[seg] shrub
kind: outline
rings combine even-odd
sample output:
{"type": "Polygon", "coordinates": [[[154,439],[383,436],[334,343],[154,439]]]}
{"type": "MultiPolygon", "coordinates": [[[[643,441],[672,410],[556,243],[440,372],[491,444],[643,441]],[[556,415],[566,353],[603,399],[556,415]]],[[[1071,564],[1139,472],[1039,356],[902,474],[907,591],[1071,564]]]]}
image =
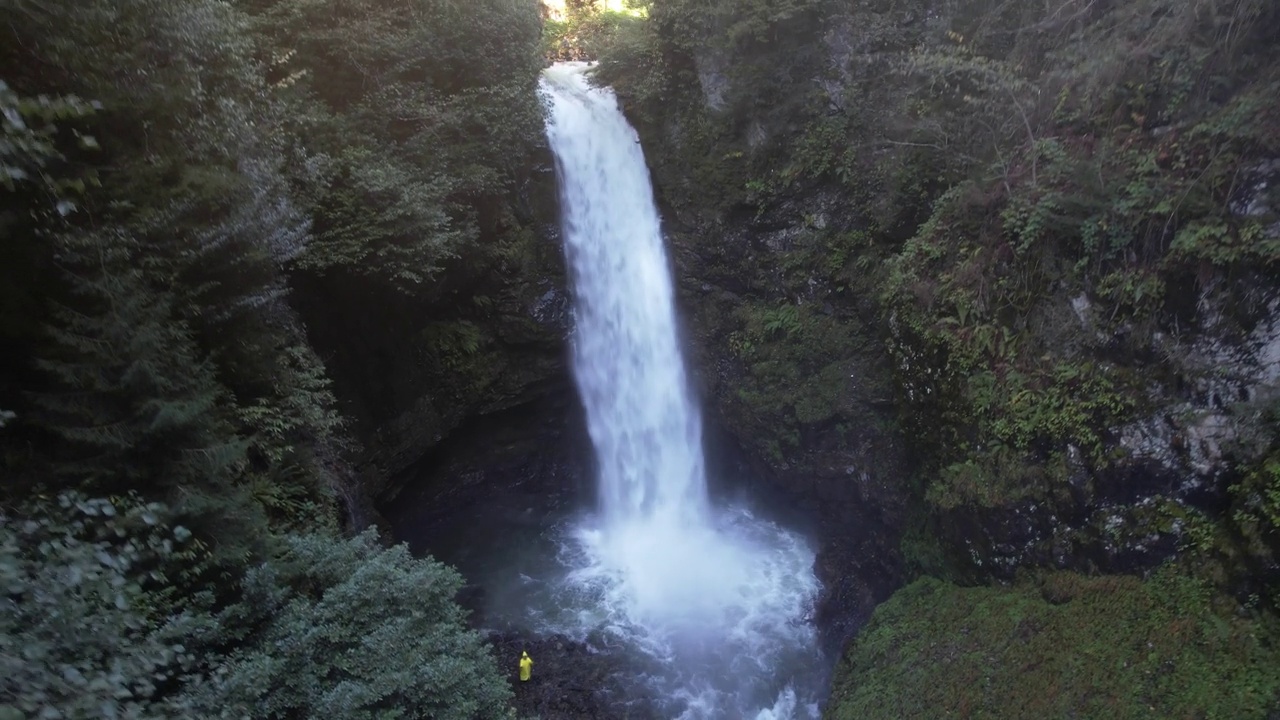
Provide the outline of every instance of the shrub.
{"type": "Polygon", "coordinates": [[[128,500],[88,499],[76,494],[63,494],[55,503],[43,502],[31,507],[26,519],[0,514],[0,699],[0,718],[45,717],[162,718],[180,716],[186,709],[181,701],[163,692],[166,686],[183,676],[195,659],[181,640],[195,625],[198,617],[170,605],[155,581],[164,579],[164,564],[191,559],[184,549],[191,534],[182,527],[167,528],[160,523],[161,507],[128,500]]]}
{"type": "Polygon", "coordinates": [[[283,554],[213,592],[199,590],[208,583],[208,551],[184,527],[166,525],[164,507],[132,499],[92,499],[66,492],[53,501],[43,500],[24,507],[23,518],[0,514],[0,699],[0,720],[25,717],[106,718],[232,717],[423,718],[452,720],[508,717],[511,694],[479,634],[466,628],[463,611],[452,599],[463,583],[457,572],[435,561],[411,558],[405,545],[382,549],[373,530],[348,541],[324,534],[288,537],[283,554]],[[227,607],[215,614],[210,608],[221,601],[227,607]]]}
{"type": "Polygon", "coordinates": [[[466,629],[464,611],[452,601],[463,581],[455,571],[435,561],[414,559],[403,544],[389,549],[380,548],[374,530],[347,541],[316,535],[289,538],[284,555],[249,572],[244,583],[244,599],[220,615],[224,633],[245,626],[256,628],[245,647],[233,653],[212,679],[194,691],[197,706],[211,717],[370,719],[399,717],[455,720],[508,717],[511,695],[479,633],[466,629]]]}

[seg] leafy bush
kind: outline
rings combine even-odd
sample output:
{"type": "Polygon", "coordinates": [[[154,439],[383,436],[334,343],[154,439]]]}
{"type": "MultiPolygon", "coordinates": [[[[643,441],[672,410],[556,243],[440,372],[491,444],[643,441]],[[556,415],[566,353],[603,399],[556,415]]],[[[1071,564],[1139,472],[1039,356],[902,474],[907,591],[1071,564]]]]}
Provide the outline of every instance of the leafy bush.
{"type": "Polygon", "coordinates": [[[184,527],[167,525],[165,508],[129,497],[106,500],[66,492],[54,500],[27,504],[21,517],[0,516],[0,718],[33,717],[165,718],[178,716],[279,718],[305,716],[344,718],[431,717],[441,719],[508,718],[511,692],[479,634],[466,628],[464,611],[452,599],[463,583],[457,573],[435,561],[412,559],[404,545],[383,549],[373,529],[350,541],[323,534],[290,537],[283,553],[214,593],[199,591],[209,567],[207,549],[184,527]]]}
{"type": "Polygon", "coordinates": [[[463,5],[445,0],[400,0],[372,5],[352,0],[268,0],[253,7],[254,27],[261,32],[262,51],[276,59],[271,76],[280,78],[279,97],[292,111],[286,129],[296,140],[302,162],[293,171],[298,194],[313,217],[313,241],[297,260],[298,267],[322,274],[338,270],[372,277],[407,292],[422,292],[450,262],[494,251],[486,241],[515,228],[503,202],[516,185],[517,172],[542,140],[541,114],[535,91],[541,35],[535,3],[516,0],[479,0],[463,5]]]}
{"type": "Polygon", "coordinates": [[[25,518],[0,514],[0,718],[45,717],[166,718],[184,715],[191,709],[170,690],[197,662],[191,648],[184,646],[185,636],[197,626],[197,616],[176,607],[159,585],[173,579],[164,573],[194,558],[190,532],[181,527],[169,528],[162,524],[162,508],[127,499],[112,501],[65,493],[55,502],[40,502],[26,508],[25,518]]]}
{"type": "Polygon", "coordinates": [[[447,720],[508,717],[511,692],[479,634],[466,628],[464,611],[452,599],[463,584],[457,572],[435,561],[413,559],[404,544],[388,549],[380,547],[373,529],[345,542],[321,535],[288,538],[284,555],[249,572],[244,582],[244,599],[220,615],[226,633],[246,626],[256,628],[211,679],[192,694],[207,717],[257,718],[327,717],[337,719],[424,717],[447,720]]]}

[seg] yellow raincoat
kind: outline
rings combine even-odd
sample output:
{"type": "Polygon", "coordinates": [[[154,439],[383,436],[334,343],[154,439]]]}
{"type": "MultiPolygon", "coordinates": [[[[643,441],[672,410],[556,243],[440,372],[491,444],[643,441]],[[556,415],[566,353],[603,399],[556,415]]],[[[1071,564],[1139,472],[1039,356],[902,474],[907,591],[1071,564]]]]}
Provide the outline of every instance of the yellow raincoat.
{"type": "Polygon", "coordinates": [[[519,664],[519,673],[521,682],[530,680],[531,676],[533,662],[527,652],[523,652],[519,664]]]}

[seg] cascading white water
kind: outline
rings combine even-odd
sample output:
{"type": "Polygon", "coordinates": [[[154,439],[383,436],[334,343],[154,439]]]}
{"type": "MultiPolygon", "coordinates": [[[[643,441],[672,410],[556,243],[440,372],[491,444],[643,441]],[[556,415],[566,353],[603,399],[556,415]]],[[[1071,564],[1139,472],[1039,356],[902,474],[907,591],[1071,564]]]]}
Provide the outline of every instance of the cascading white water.
{"type": "Polygon", "coordinates": [[[580,68],[560,66],[547,72],[552,81],[553,119],[547,131],[559,163],[565,239],[576,291],[574,351],[574,374],[586,408],[589,430],[599,458],[603,510],[610,523],[641,522],[705,523],[706,487],[701,447],[701,423],[697,407],[691,402],[678,345],[672,288],[649,179],[638,137],[608,94],[587,87],[580,68]]]}
{"type": "Polygon", "coordinates": [[[803,620],[819,587],[812,573],[813,553],[801,538],[740,508],[713,509],[708,502],[699,411],[689,391],[679,346],[672,285],[642,146],[608,89],[591,87],[581,63],[556,65],[544,72],[543,87],[550,112],[547,133],[558,163],[566,249],[575,289],[574,371],[599,464],[600,514],[578,525],[561,561],[569,568],[561,604],[578,607],[547,623],[566,633],[601,626],[628,639],[658,663],[651,689],[677,700],[682,718],[796,717],[812,711],[811,703],[798,699],[793,677],[817,665],[813,628],[803,620]],[[582,597],[594,598],[596,608],[580,609],[582,597]]]}

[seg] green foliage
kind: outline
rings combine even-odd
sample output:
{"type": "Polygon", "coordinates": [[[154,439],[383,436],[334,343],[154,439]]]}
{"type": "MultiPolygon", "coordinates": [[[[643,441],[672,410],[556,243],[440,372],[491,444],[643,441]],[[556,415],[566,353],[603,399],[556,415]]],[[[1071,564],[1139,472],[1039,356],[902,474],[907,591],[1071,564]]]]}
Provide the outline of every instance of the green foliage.
{"type": "Polygon", "coordinates": [[[1028,448],[1038,441],[1057,447],[1070,443],[1079,445],[1090,457],[1097,458],[1104,452],[1102,431],[1128,412],[1131,401],[1124,395],[1116,392],[1116,385],[1108,368],[1089,365],[1059,364],[1043,374],[1037,381],[1012,371],[999,382],[989,373],[974,375],[970,381],[973,406],[991,423],[990,430],[995,439],[1013,447],[1028,448]]]}
{"type": "Polygon", "coordinates": [[[630,118],[639,125],[642,134],[651,129],[662,133],[661,142],[647,143],[646,151],[658,181],[680,186],[686,202],[697,207],[734,207],[752,195],[751,187],[766,187],[785,156],[767,134],[807,106],[811,95],[797,91],[797,77],[814,77],[822,72],[821,44],[812,40],[820,35],[829,4],[823,0],[725,0],[721,2],[669,0],[637,3],[644,20],[621,23],[600,55],[599,79],[617,88],[630,118]]]}
{"type": "Polygon", "coordinates": [[[521,0],[406,0],[374,6],[349,0],[114,0],[105,3],[0,1],[0,301],[0,458],[5,505],[23,512],[0,517],[0,579],[5,585],[0,633],[0,716],[87,717],[263,716],[506,717],[510,693],[452,598],[462,582],[451,569],[378,546],[372,534],[348,543],[333,537],[349,444],[327,373],[289,300],[290,281],[363,275],[378,287],[449,299],[430,311],[456,342],[425,350],[446,374],[493,379],[489,330],[481,324],[511,298],[472,299],[464,289],[486,274],[527,272],[533,239],[512,208],[522,172],[541,140],[541,116],[533,86],[540,66],[537,4],[521,0]],[[84,500],[85,494],[123,496],[129,500],[84,500]]]}
{"type": "Polygon", "coordinates": [[[1114,378],[1114,369],[1083,364],[1061,364],[1029,374],[1011,370],[998,374],[989,370],[975,370],[955,380],[959,392],[952,405],[944,403],[937,411],[948,427],[957,429],[930,440],[953,445],[946,457],[956,458],[944,467],[929,491],[929,499],[947,508],[970,501],[983,506],[998,505],[1027,496],[1044,495],[1054,480],[1065,480],[1063,458],[1070,450],[1094,465],[1107,462],[1107,433],[1133,410],[1134,400],[1114,378]]]}
{"type": "Polygon", "coordinates": [[[129,499],[90,499],[77,494],[62,494],[53,502],[42,501],[26,506],[23,518],[0,514],[0,607],[0,717],[86,717],[167,718],[189,714],[193,708],[164,690],[199,663],[184,637],[199,625],[196,616],[174,605],[160,586],[179,579],[165,574],[172,568],[191,564],[199,553],[186,528],[164,526],[162,507],[129,499]]]}
{"type": "Polygon", "coordinates": [[[1272,621],[1224,611],[1205,585],[1165,570],[1146,582],[1120,576],[1094,578],[1058,572],[1008,588],[961,588],[928,578],[916,581],[879,607],[840,665],[826,716],[834,720],[915,717],[1069,717],[1152,718],[1156,717],[1265,718],[1280,698],[1280,659],[1268,638],[1275,630],[1272,621]]]}
{"type": "MultiPolygon", "coordinates": [[[[1231,544],[1216,542],[1210,549],[1246,566],[1246,571],[1273,565],[1280,554],[1280,405],[1273,402],[1259,410],[1242,406],[1240,413],[1253,410],[1248,433],[1235,451],[1240,467],[1240,476],[1230,489],[1232,500],[1229,527],[1232,536],[1240,538],[1239,551],[1231,544]]],[[[1272,607],[1280,605],[1280,589],[1274,577],[1263,575],[1263,591],[1272,607]]]]}
{"type": "MultiPolygon", "coordinates": [[[[326,373],[288,302],[288,271],[367,277],[422,297],[447,294],[470,315],[498,314],[493,304],[477,313],[456,290],[491,272],[525,272],[531,239],[510,208],[520,171],[541,140],[541,116],[534,88],[539,62],[537,4],[519,0],[471,3],[407,0],[376,8],[345,0],[179,0],[125,0],[87,5],[58,0],[0,4],[4,177],[13,190],[1,211],[4,313],[0,313],[0,395],[25,423],[4,439],[20,447],[36,424],[71,442],[67,453],[29,454],[18,472],[34,477],[55,473],[67,485],[100,490],[137,487],[185,512],[211,515],[207,528],[240,555],[263,541],[264,518],[275,531],[332,525],[341,454],[348,448],[326,373]],[[456,269],[452,288],[437,276],[447,263],[456,269]],[[43,375],[31,372],[32,357],[42,358],[43,375]]],[[[433,316],[446,319],[458,310],[441,305],[433,316]]],[[[471,374],[492,377],[491,363],[471,374]]]]}
{"type": "Polygon", "coordinates": [[[456,572],[436,562],[411,558],[404,544],[387,549],[378,544],[376,532],[372,530],[345,542],[322,536],[290,537],[284,555],[249,573],[244,582],[244,599],[221,614],[224,623],[259,627],[248,646],[233,653],[212,679],[192,695],[205,717],[282,718],[322,715],[335,718],[431,717],[441,719],[507,718],[511,692],[479,633],[466,629],[464,611],[452,601],[463,582],[456,572]]]}
{"type": "Polygon", "coordinates": [[[914,410],[918,446],[930,449],[934,463],[929,497],[947,507],[973,500],[984,506],[1045,492],[1045,482],[1063,474],[1041,472],[1036,465],[1055,466],[1071,446],[1092,464],[1106,462],[1108,431],[1136,409],[1137,384],[1126,369],[1084,358],[1062,358],[1044,335],[1051,328],[1030,327],[1026,315],[1042,300],[1039,268],[1025,274],[1011,266],[1014,259],[1006,245],[984,246],[981,240],[991,219],[964,216],[962,194],[957,191],[942,198],[933,218],[892,260],[882,285],[882,302],[891,316],[889,345],[905,400],[914,410]]]}
{"type": "Polygon", "coordinates": [[[214,366],[200,352],[187,325],[173,316],[172,297],[147,288],[137,241],[118,228],[96,232],[68,233],[58,238],[58,260],[74,278],[73,305],[60,308],[52,332],[56,350],[38,363],[55,381],[54,388],[38,396],[40,421],[65,441],[54,469],[67,485],[98,493],[115,493],[143,487],[148,496],[174,502],[184,512],[198,517],[199,526],[227,544],[226,552],[239,555],[244,545],[260,544],[264,520],[261,513],[235,485],[248,466],[247,442],[236,434],[230,418],[231,400],[216,380],[214,366]]]}
{"type": "Polygon", "coordinates": [[[253,569],[234,587],[218,587],[218,596],[198,591],[209,555],[185,527],[168,525],[166,508],[129,497],[106,500],[66,492],[53,501],[38,500],[23,507],[23,517],[0,516],[0,582],[4,589],[0,619],[0,717],[292,717],[322,713],[334,717],[509,718],[510,690],[479,634],[466,628],[464,612],[452,599],[463,583],[457,573],[435,561],[410,558],[406,547],[381,548],[374,530],[347,541],[327,535],[291,536],[282,554],[253,569]],[[224,608],[213,614],[216,599],[224,608]]]}
{"type": "Polygon", "coordinates": [[[447,322],[431,322],[424,327],[415,344],[427,367],[450,380],[448,389],[441,392],[459,399],[481,396],[500,379],[503,372],[510,372],[502,356],[493,351],[498,344],[490,331],[473,320],[458,320],[447,322]]]}
{"type": "Polygon", "coordinates": [[[318,212],[317,240],[299,260],[298,268],[322,271],[337,267],[349,267],[358,271],[378,275],[387,274],[389,281],[406,288],[417,286],[435,277],[443,263],[457,257],[459,246],[478,238],[456,227],[444,207],[452,188],[443,177],[428,182],[407,163],[379,157],[361,147],[342,151],[320,180],[321,187],[332,193],[315,199],[318,212]],[[377,204],[370,207],[369,198],[377,198],[377,204]]]}
{"type": "Polygon", "coordinates": [[[752,49],[773,38],[775,33],[789,21],[819,8],[821,4],[812,0],[729,0],[717,3],[698,2],[694,0],[669,0],[665,2],[652,2],[649,11],[653,20],[661,25],[665,41],[677,47],[692,48],[706,41],[725,48],[752,49]]]}
{"type": "MultiPolygon", "coordinates": [[[[0,186],[15,192],[19,184],[36,183],[58,202],[57,211],[64,216],[75,207],[67,195],[86,190],[85,178],[65,177],[53,167],[65,161],[67,157],[55,147],[59,121],[73,121],[88,117],[101,107],[100,103],[84,101],[74,96],[24,98],[15,93],[4,80],[0,80],[0,186]]],[[[76,138],[81,148],[92,149],[99,147],[94,136],[76,133],[76,138]]]]}
{"type": "Polygon", "coordinates": [[[925,496],[929,503],[941,509],[951,509],[959,507],[1004,507],[1026,499],[1043,499],[1050,496],[1055,486],[1065,480],[1067,472],[1064,458],[1060,455],[1044,458],[1004,445],[970,451],[963,459],[943,467],[928,485],[925,496]]]}
{"type": "Polygon", "coordinates": [[[1236,487],[1235,491],[1243,497],[1243,507],[1237,512],[1236,521],[1249,526],[1258,536],[1273,535],[1280,530],[1280,461],[1273,456],[1269,456],[1257,467],[1251,471],[1242,485],[1236,487]]]}
{"type": "Polygon", "coordinates": [[[727,341],[742,370],[729,401],[729,409],[743,436],[754,440],[765,455],[778,464],[798,456],[806,436],[823,428],[843,437],[842,423],[876,423],[861,409],[868,398],[877,399],[885,391],[882,379],[869,374],[852,375],[852,368],[869,367],[864,357],[872,348],[865,330],[856,320],[825,315],[812,305],[748,303],[737,307],[727,341]]]}
{"type": "MultiPolygon", "coordinates": [[[[7,32],[32,41],[43,66],[63,68],[61,76],[31,77],[19,69],[11,76],[15,85],[37,86],[72,100],[43,102],[23,117],[41,118],[51,112],[70,126],[48,129],[50,142],[70,135],[90,139],[97,152],[63,156],[49,171],[101,180],[98,188],[80,182],[75,202],[87,211],[61,218],[48,214],[15,225],[7,255],[27,264],[27,274],[15,292],[27,308],[56,307],[41,338],[23,326],[13,332],[21,350],[41,358],[42,377],[23,378],[40,408],[17,407],[20,417],[38,422],[68,443],[49,459],[50,468],[26,468],[25,472],[57,475],[64,484],[98,492],[136,488],[204,521],[192,525],[232,558],[263,547],[267,519],[290,528],[284,506],[271,498],[288,497],[294,520],[323,525],[333,514],[331,463],[339,449],[337,416],[324,374],[287,305],[282,267],[296,258],[307,239],[307,223],[290,200],[279,128],[279,108],[266,99],[264,80],[252,59],[246,18],[226,3],[195,0],[177,3],[124,0],[90,6],[60,3],[37,8],[7,8],[7,32]],[[87,116],[74,96],[97,97],[99,111],[87,116]],[[271,493],[259,490],[269,478],[271,493]]],[[[10,368],[31,360],[15,357],[10,368]]]]}
{"type": "Polygon", "coordinates": [[[375,277],[407,292],[422,292],[448,263],[474,252],[487,252],[485,241],[512,229],[495,208],[515,186],[517,172],[541,141],[541,114],[533,87],[540,64],[537,4],[515,0],[485,0],[464,6],[441,0],[404,0],[372,6],[351,0],[273,0],[251,4],[256,26],[264,35],[263,54],[271,54],[277,94],[291,110],[288,129],[296,137],[306,170],[293,178],[314,220],[314,240],[297,261],[300,268],[321,272],[340,270],[375,277]]]}
{"type": "Polygon", "coordinates": [[[41,364],[66,389],[41,398],[48,411],[47,422],[72,445],[71,457],[84,457],[65,469],[91,481],[100,474],[116,474],[116,479],[107,481],[106,489],[117,490],[131,481],[148,485],[161,482],[195,485],[210,477],[228,477],[244,456],[244,444],[223,441],[231,432],[216,408],[222,401],[210,364],[203,362],[186,325],[173,319],[169,298],[150,292],[139,269],[139,244],[119,230],[67,235],[61,238],[58,259],[75,274],[78,309],[62,307],[58,325],[51,330],[61,353],[41,364]]]}
{"type": "Polygon", "coordinates": [[[589,0],[585,2],[568,2],[562,17],[548,17],[543,24],[543,53],[546,58],[553,61],[572,61],[595,60],[604,51],[616,45],[623,33],[635,34],[637,24],[642,22],[646,11],[644,7],[615,8],[609,3],[596,0],[589,0]]]}
{"type": "Polygon", "coordinates": [[[834,319],[821,316],[805,306],[785,305],[745,308],[742,313],[743,329],[735,334],[737,349],[748,372],[737,392],[738,398],[747,404],[754,415],[781,420],[794,427],[822,422],[831,418],[839,411],[845,390],[842,386],[847,374],[843,370],[852,351],[847,340],[848,335],[834,319]]]}

